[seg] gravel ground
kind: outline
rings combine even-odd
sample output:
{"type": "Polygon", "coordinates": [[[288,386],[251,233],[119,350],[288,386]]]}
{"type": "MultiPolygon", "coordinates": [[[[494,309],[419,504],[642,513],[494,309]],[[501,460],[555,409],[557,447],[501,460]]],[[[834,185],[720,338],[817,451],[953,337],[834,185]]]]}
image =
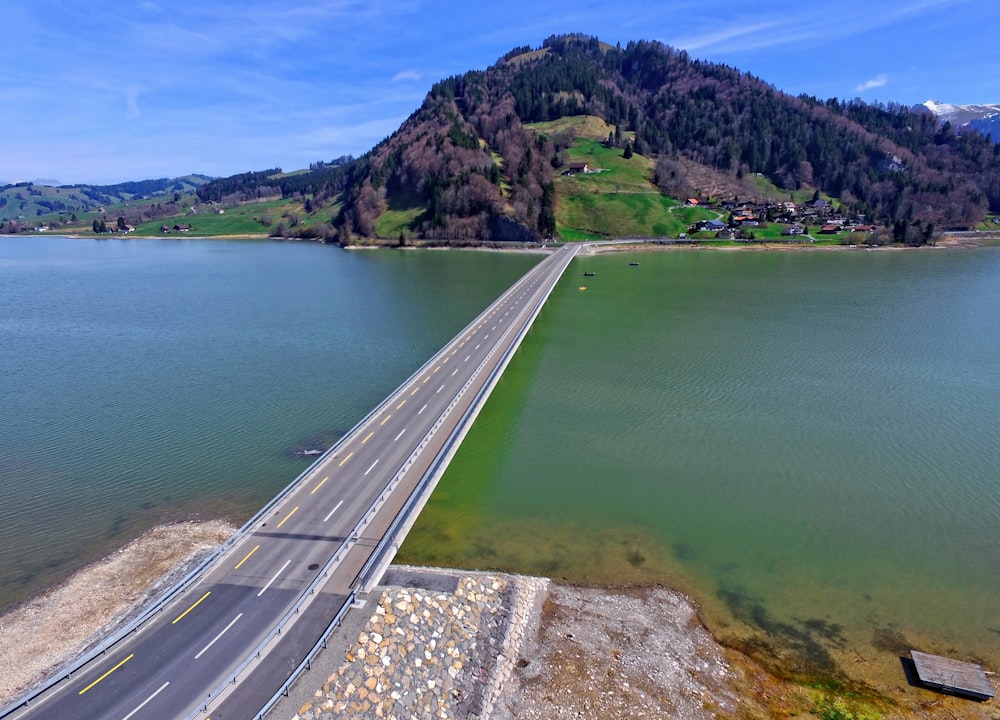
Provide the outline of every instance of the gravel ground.
{"type": "MultiPolygon", "coordinates": [[[[901,676],[899,687],[886,689],[884,700],[865,690],[831,695],[824,688],[809,688],[779,680],[744,655],[719,644],[701,623],[694,602],[680,593],[660,587],[602,589],[559,585],[540,579],[500,574],[393,567],[364,607],[355,609],[290,695],[269,717],[356,717],[346,706],[334,709],[336,701],[358,699],[345,690],[353,681],[354,693],[371,679],[357,663],[375,656],[381,667],[371,714],[376,717],[434,717],[516,720],[579,718],[663,718],[739,720],[785,717],[848,720],[1000,720],[997,702],[976,703],[909,686],[901,676]],[[418,695],[417,670],[427,689],[447,688],[440,705],[404,704],[418,695]],[[390,637],[397,636],[404,641],[390,650],[390,637]]],[[[0,617],[0,705],[7,703],[59,665],[85,650],[175,581],[235,530],[222,521],[158,527],[40,597],[0,617]]]]}
{"type": "Polygon", "coordinates": [[[36,682],[101,640],[127,618],[140,612],[147,602],[179,580],[207,553],[233,534],[235,528],[222,521],[178,523],[154,528],[104,559],[78,572],[62,584],[0,616],[0,707],[15,699],[36,682]]]}

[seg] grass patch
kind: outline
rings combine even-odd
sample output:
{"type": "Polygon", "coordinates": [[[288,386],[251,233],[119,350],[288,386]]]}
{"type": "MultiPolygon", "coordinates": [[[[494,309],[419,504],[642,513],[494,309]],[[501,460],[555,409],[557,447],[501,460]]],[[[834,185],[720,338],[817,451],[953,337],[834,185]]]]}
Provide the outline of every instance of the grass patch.
{"type": "Polygon", "coordinates": [[[157,236],[161,235],[160,228],[163,224],[170,228],[175,224],[192,226],[189,235],[208,237],[234,235],[255,235],[266,236],[287,214],[294,213],[305,216],[300,204],[284,200],[275,200],[265,202],[248,204],[226,209],[224,214],[218,214],[204,207],[195,215],[176,216],[158,219],[136,226],[136,234],[157,236]],[[265,226],[260,220],[266,216],[271,216],[271,226],[265,226]]]}
{"type": "Polygon", "coordinates": [[[568,150],[571,162],[586,162],[593,172],[556,177],[556,216],[558,233],[563,240],[580,240],[634,236],[657,237],[676,237],[697,220],[713,218],[717,215],[703,208],[682,206],[677,200],[663,195],[652,182],[652,160],[636,153],[629,159],[624,158],[622,149],[607,147],[599,140],[581,138],[568,150]]]}
{"type": "Polygon", "coordinates": [[[387,198],[387,209],[378,217],[375,228],[376,236],[380,238],[397,240],[402,232],[409,238],[412,234],[413,222],[427,210],[427,205],[418,195],[398,193],[394,193],[387,198]]]}
{"type": "Polygon", "coordinates": [[[614,126],[610,125],[601,118],[588,115],[566,116],[555,120],[525,124],[524,127],[539,134],[554,135],[571,129],[575,131],[577,137],[601,140],[607,140],[609,133],[614,133],[614,126]]]}

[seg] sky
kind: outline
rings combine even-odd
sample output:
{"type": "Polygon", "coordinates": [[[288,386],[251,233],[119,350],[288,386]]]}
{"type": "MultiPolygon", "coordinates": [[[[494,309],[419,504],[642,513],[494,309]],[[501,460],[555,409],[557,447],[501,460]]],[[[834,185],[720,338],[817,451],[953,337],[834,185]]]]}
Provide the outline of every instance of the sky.
{"type": "Polygon", "coordinates": [[[917,105],[929,99],[956,104],[1000,103],[1000,70],[995,37],[1000,27],[999,0],[813,0],[809,2],[725,0],[600,0],[506,0],[500,3],[400,0],[8,0],[0,14],[0,182],[31,180],[102,184],[199,173],[218,177],[275,167],[290,171],[347,154],[359,156],[389,135],[420,105],[434,81],[490,65],[514,46],[538,46],[552,34],[583,33],[611,43],[654,39],[686,51],[693,57],[726,64],[758,76],[786,93],[917,105]]]}

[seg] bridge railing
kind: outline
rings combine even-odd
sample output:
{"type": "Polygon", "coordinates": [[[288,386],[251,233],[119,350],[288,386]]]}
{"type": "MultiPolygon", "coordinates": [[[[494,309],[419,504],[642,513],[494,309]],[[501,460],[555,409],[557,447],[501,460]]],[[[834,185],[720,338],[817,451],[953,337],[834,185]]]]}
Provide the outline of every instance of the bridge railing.
{"type": "MultiPolygon", "coordinates": [[[[196,584],[213,564],[246,537],[275,509],[324,463],[337,452],[348,439],[391,404],[392,399],[430,367],[439,353],[434,354],[333,445],[315,460],[231,536],[174,585],[156,598],[148,608],[122,628],[67,665],[53,673],[26,693],[0,711],[0,720],[23,708],[109,651],[161,612],[173,601],[196,584]]],[[[227,688],[258,658],[267,646],[302,609],[341,557],[353,544],[349,539],[334,554],[321,572],[269,634],[223,683],[210,693],[188,719],[195,717],[227,688]]],[[[395,487],[499,346],[499,340],[452,402],[352,531],[348,538],[355,538],[367,525],[387,496],[395,487]]],[[[392,542],[386,540],[398,534],[398,519],[412,511],[411,498],[421,495],[415,491],[407,502],[407,512],[398,514],[390,531],[384,536],[358,577],[363,578],[372,571],[392,542]]],[[[460,337],[476,325],[494,305],[516,290],[528,278],[526,274],[482,311],[454,337],[460,337]]],[[[519,333],[507,356],[511,356],[555,285],[556,278],[536,305],[531,317],[519,333]]],[[[303,662],[307,666],[336,626],[332,623],[328,630],[303,662]]],[[[292,683],[290,679],[270,702],[269,709],[292,683]]],[[[350,603],[346,603],[335,619],[338,624],[350,603]]],[[[446,449],[454,440],[454,432],[446,443],[446,449]]]]}

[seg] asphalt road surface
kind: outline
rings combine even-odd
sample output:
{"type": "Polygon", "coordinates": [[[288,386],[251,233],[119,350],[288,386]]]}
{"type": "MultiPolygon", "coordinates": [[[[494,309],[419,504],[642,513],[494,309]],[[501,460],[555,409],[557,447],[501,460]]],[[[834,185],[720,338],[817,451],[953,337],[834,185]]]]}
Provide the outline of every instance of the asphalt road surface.
{"type": "Polygon", "coordinates": [[[278,504],[167,607],[97,659],[8,717],[62,720],[134,720],[193,717],[250,719],[282,685],[363,580],[359,575],[380,540],[446,443],[482,386],[516,344],[576,251],[575,245],[555,251],[510,288],[339,443],[320,458],[278,504]],[[257,658],[256,650],[305,595],[308,601],[257,658]],[[233,683],[235,671],[253,656],[252,661],[233,683]],[[329,563],[335,563],[325,579],[319,577],[329,563]]]}

